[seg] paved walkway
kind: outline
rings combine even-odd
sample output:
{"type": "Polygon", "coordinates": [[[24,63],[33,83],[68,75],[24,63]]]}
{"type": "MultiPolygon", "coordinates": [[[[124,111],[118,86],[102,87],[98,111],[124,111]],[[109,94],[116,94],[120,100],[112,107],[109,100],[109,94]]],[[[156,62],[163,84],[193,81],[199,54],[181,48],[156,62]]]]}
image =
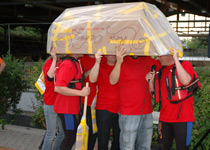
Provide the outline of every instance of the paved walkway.
{"type": "MultiPolygon", "coordinates": [[[[5,129],[3,131],[1,128],[1,123],[0,125],[0,150],[38,150],[41,142],[45,133],[45,130],[33,128],[26,127],[14,125],[5,125],[5,129]]],[[[153,112],[154,121],[152,122],[155,124],[157,124],[159,116],[159,113],[155,112],[153,112]]],[[[97,142],[96,145],[95,149],[97,150],[97,142]]],[[[111,145],[111,143],[109,143],[109,148],[111,145]]],[[[154,149],[153,147],[152,149],[154,149]]]]}
{"type": "MultiPolygon", "coordinates": [[[[45,133],[45,130],[33,128],[19,126],[13,125],[5,125],[5,129],[4,130],[0,129],[0,150],[38,150],[41,142],[45,133]]],[[[97,145],[96,143],[95,150],[97,150],[97,145]]],[[[1,128],[1,123],[0,126],[1,128]]]]}
{"type": "MultiPolygon", "coordinates": [[[[40,144],[45,133],[45,130],[33,128],[24,127],[20,126],[10,125],[5,125],[5,129],[4,130],[0,129],[0,150],[38,150],[38,148],[40,144]]],[[[0,126],[1,128],[1,123],[0,126]]]]}

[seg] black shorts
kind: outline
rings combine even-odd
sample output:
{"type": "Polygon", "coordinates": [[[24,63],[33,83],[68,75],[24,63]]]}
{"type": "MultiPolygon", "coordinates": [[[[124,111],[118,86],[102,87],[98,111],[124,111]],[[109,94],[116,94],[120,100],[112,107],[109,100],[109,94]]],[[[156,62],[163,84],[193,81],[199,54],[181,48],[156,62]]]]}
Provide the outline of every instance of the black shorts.
{"type": "Polygon", "coordinates": [[[170,150],[172,146],[173,140],[174,139],[175,139],[176,145],[176,150],[188,150],[189,148],[191,138],[192,128],[193,122],[186,122],[168,123],[160,121],[159,123],[159,127],[158,127],[160,144],[159,147],[160,150],[170,150]]]}

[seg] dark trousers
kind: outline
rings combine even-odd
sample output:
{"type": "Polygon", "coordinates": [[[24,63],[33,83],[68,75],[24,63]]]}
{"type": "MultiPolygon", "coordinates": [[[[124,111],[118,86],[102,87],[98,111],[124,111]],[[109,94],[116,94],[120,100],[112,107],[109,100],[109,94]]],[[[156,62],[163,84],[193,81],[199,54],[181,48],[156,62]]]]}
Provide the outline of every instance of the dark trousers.
{"type": "MultiPolygon", "coordinates": [[[[87,106],[86,121],[88,122],[86,122],[89,128],[88,137],[88,150],[93,150],[95,146],[96,140],[98,134],[97,133],[93,134],[92,122],[91,111],[91,106],[87,106]]],[[[83,111],[83,108],[84,104],[82,107],[82,111],[80,113],[82,118],[83,111]]]]}
{"type": "Polygon", "coordinates": [[[118,114],[110,112],[106,110],[96,110],[96,116],[98,131],[98,150],[108,150],[108,145],[110,137],[110,131],[112,127],[113,135],[111,150],[118,150],[120,149],[119,144],[119,139],[120,131],[118,119],[118,114]]]}
{"type": "Polygon", "coordinates": [[[65,114],[58,114],[58,115],[60,118],[62,122],[62,124],[64,131],[64,138],[60,146],[60,150],[71,150],[73,146],[74,145],[76,140],[77,128],[79,124],[78,116],[74,115],[73,116],[73,121],[72,119],[70,123],[65,116],[65,114]],[[68,129],[70,128],[66,126],[69,126],[66,124],[70,124],[73,125],[73,129],[68,129]]]}
{"type": "Polygon", "coordinates": [[[162,150],[171,150],[173,141],[173,139],[175,139],[176,145],[176,149],[179,150],[189,150],[190,141],[191,137],[192,129],[192,122],[186,122],[168,123],[160,121],[159,124],[159,134],[160,144],[159,149],[162,150]]]}

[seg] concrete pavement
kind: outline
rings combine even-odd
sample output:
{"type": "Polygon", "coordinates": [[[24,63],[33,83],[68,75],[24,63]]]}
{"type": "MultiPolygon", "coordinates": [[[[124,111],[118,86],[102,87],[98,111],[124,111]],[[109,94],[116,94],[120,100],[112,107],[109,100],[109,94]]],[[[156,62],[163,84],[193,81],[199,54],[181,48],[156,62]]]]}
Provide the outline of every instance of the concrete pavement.
{"type": "MultiPolygon", "coordinates": [[[[21,126],[13,125],[5,125],[5,129],[3,131],[1,128],[1,123],[0,126],[0,150],[38,150],[41,142],[44,136],[46,130],[21,126]]],[[[158,123],[159,113],[157,112],[153,112],[153,123],[156,124],[158,123]]],[[[153,146],[152,145],[152,150],[155,150],[159,148],[157,148],[153,146]]],[[[111,147],[111,142],[109,142],[109,147],[111,147]]],[[[97,141],[95,149],[97,150],[97,141]]]]}
{"type": "MultiPolygon", "coordinates": [[[[13,125],[5,125],[5,129],[4,130],[0,129],[0,150],[39,150],[39,147],[42,140],[44,136],[46,130],[39,129],[26,127],[13,125]]],[[[97,150],[97,143],[96,141],[95,150],[97,150]]],[[[1,123],[0,126],[1,128],[1,123]]],[[[110,142],[109,144],[111,144],[110,142]]]]}
{"type": "MultiPolygon", "coordinates": [[[[19,126],[13,125],[5,125],[5,129],[4,130],[0,129],[0,150],[38,150],[38,148],[42,140],[45,133],[45,130],[33,128],[19,126]]],[[[0,126],[1,128],[1,123],[0,126]]]]}

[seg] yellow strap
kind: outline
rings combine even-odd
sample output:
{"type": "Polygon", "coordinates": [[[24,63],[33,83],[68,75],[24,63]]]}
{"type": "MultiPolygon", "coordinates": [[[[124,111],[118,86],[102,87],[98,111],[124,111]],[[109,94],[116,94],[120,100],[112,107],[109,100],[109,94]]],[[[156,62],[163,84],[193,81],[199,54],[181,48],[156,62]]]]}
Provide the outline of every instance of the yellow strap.
{"type": "MultiPolygon", "coordinates": [[[[181,50],[178,49],[179,55],[179,57],[182,57],[183,56],[183,52],[182,54],[181,50]]],[[[182,45],[180,43],[179,46],[183,49],[182,45]]]]}
{"type": "Polygon", "coordinates": [[[67,27],[63,26],[62,25],[62,20],[61,22],[55,23],[52,24],[56,26],[54,30],[51,30],[51,31],[53,34],[53,36],[49,38],[51,39],[53,43],[53,47],[54,47],[58,48],[57,47],[56,41],[65,41],[65,52],[68,54],[72,53],[71,52],[69,49],[69,40],[75,38],[75,35],[74,34],[70,35],[68,35],[70,33],[72,33],[72,29],[68,29],[67,27]],[[66,35],[68,36],[66,36],[62,38],[58,38],[58,34],[60,33],[69,33],[66,35]]]}
{"type": "Polygon", "coordinates": [[[64,14],[62,19],[63,21],[68,20],[73,20],[74,19],[73,15],[68,12],[70,11],[66,11],[64,14]]]}
{"type": "Polygon", "coordinates": [[[103,54],[107,55],[106,47],[104,45],[102,48],[103,54]]]}
{"type": "MultiPolygon", "coordinates": [[[[149,55],[149,53],[150,41],[146,41],[144,49],[144,55],[147,56],[149,55]]],[[[148,37],[148,34],[146,33],[145,32],[144,37],[148,37]]]]}
{"type": "Polygon", "coordinates": [[[91,24],[90,20],[88,20],[87,25],[87,30],[88,44],[88,53],[91,54],[92,54],[92,46],[91,33],[91,24]]]}
{"type": "Polygon", "coordinates": [[[63,30],[52,30],[52,33],[55,33],[53,34],[58,33],[72,33],[72,29],[68,29],[68,28],[64,26],[60,26],[59,28],[63,30]]]}
{"type": "Polygon", "coordinates": [[[150,39],[138,40],[116,40],[110,39],[109,42],[111,44],[136,44],[143,43],[149,40],[150,39]]]}
{"type": "MultiPolygon", "coordinates": [[[[142,18],[148,26],[155,36],[155,38],[158,38],[160,42],[160,43],[165,51],[167,52],[167,49],[162,42],[160,37],[149,23],[147,19],[146,18],[142,18]]],[[[166,33],[162,35],[168,35],[166,33]]],[[[153,38],[154,38],[154,37],[153,36],[153,38]]]]}
{"type": "Polygon", "coordinates": [[[94,132],[98,132],[97,124],[93,124],[93,130],[94,132]]]}
{"type": "MultiPolygon", "coordinates": [[[[177,50],[179,54],[178,53],[179,57],[181,57],[183,56],[183,54],[179,48],[178,50],[177,50]]],[[[173,55],[175,54],[169,51],[170,54],[173,55]]],[[[171,46],[169,49],[171,50],[171,46]]],[[[181,47],[182,49],[182,46],[181,47]]]]}
{"type": "Polygon", "coordinates": [[[102,5],[98,5],[97,7],[96,20],[98,20],[100,16],[101,10],[102,5]]]}
{"type": "Polygon", "coordinates": [[[144,10],[147,12],[155,19],[159,17],[159,12],[157,12],[153,15],[150,10],[147,4],[143,2],[142,2],[139,4],[134,6],[134,7],[127,9],[123,11],[118,11],[118,13],[122,13],[126,15],[128,15],[132,13],[137,11],[144,10]]]}
{"type": "Polygon", "coordinates": [[[57,45],[55,41],[57,40],[57,37],[61,27],[62,22],[57,22],[59,23],[53,23],[54,26],[55,24],[55,29],[50,31],[53,33],[53,36],[49,38],[51,39],[53,43],[53,47],[56,47],[57,49],[57,45]]]}
{"type": "Polygon", "coordinates": [[[135,5],[135,6],[124,11],[118,11],[118,13],[124,13],[126,15],[130,14],[137,11],[144,9],[147,11],[148,7],[145,3],[141,3],[137,5],[135,5]]]}

